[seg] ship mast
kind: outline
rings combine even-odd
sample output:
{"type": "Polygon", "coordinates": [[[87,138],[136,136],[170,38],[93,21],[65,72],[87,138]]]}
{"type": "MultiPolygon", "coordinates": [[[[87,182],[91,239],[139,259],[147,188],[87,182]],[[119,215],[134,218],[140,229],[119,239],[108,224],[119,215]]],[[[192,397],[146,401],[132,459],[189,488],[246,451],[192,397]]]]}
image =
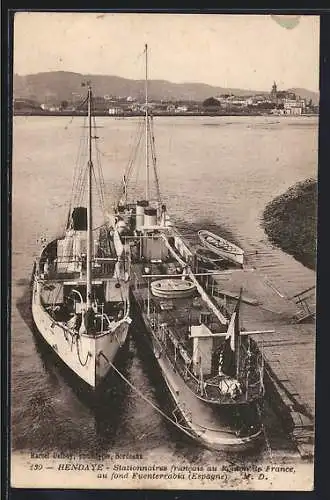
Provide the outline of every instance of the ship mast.
{"type": "Polygon", "coordinates": [[[240,371],[240,361],[241,363],[240,356],[241,343],[240,330],[240,309],[242,298],[242,293],[243,289],[241,287],[238,302],[236,307],[236,311],[235,332],[235,358],[236,374],[236,378],[239,379],[240,371]]]}
{"type": "Polygon", "coordinates": [[[89,153],[88,162],[88,189],[87,212],[87,271],[86,294],[86,306],[87,310],[91,309],[92,301],[92,253],[93,249],[92,232],[92,173],[93,169],[92,156],[92,112],[91,108],[92,98],[92,91],[91,86],[89,81],[88,84],[88,130],[89,128],[88,137],[88,149],[89,153]]]}
{"type": "Polygon", "coordinates": [[[146,200],[149,201],[149,142],[148,135],[149,137],[148,128],[148,46],[149,45],[145,44],[145,150],[146,172],[146,200]]]}

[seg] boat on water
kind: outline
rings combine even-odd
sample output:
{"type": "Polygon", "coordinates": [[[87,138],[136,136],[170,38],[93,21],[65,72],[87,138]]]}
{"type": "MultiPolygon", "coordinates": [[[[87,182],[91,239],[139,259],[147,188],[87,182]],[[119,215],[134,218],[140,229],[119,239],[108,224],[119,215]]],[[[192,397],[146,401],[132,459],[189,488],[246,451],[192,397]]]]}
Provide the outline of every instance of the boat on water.
{"type": "Polygon", "coordinates": [[[106,228],[102,225],[97,229],[93,227],[95,211],[94,192],[104,193],[103,177],[99,164],[94,168],[94,153],[93,141],[97,138],[93,134],[95,124],[92,120],[93,114],[93,98],[92,89],[88,81],[87,101],[88,105],[88,126],[83,128],[88,133],[85,143],[88,160],[76,165],[71,201],[66,226],[63,235],[48,242],[43,242],[43,247],[34,265],[32,291],[32,313],[34,322],[39,333],[49,346],[73,373],[90,388],[94,390],[99,387],[111,368],[118,352],[125,343],[130,323],[129,266],[129,254],[124,246],[113,245],[109,239],[106,228]]]}
{"type": "MultiPolygon", "coordinates": [[[[135,325],[134,331],[139,340],[143,338],[159,368],[174,403],[174,408],[171,419],[181,431],[210,448],[235,450],[254,445],[262,434],[262,417],[261,404],[264,396],[263,373],[263,359],[247,332],[242,331],[239,324],[240,301],[232,297],[221,298],[211,295],[203,285],[202,279],[210,272],[197,273],[197,254],[191,249],[173,223],[162,200],[158,179],[152,116],[148,110],[147,74],[146,70],[146,98],[144,126],[139,126],[137,145],[143,143],[141,137],[145,136],[145,185],[144,198],[130,199],[128,186],[134,194],[142,192],[132,186],[133,168],[130,161],[123,179],[120,199],[114,209],[112,224],[113,242],[119,237],[118,245],[128,246],[131,260],[131,291],[135,325]],[[153,190],[150,181],[153,172],[153,190]]],[[[147,68],[148,54],[146,45],[145,50],[147,68]]]]}
{"type": "Polygon", "coordinates": [[[244,252],[241,248],[222,237],[211,232],[207,230],[201,230],[197,233],[202,244],[208,249],[215,253],[221,257],[241,266],[243,266],[244,262],[244,252]]]}

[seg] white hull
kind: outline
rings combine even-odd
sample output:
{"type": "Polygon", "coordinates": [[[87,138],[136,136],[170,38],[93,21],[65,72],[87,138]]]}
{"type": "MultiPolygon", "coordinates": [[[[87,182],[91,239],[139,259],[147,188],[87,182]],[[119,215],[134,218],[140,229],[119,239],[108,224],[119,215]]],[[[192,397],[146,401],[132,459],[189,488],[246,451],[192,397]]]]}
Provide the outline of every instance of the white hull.
{"type": "Polygon", "coordinates": [[[63,362],[82,380],[87,383],[90,388],[94,389],[99,385],[109,372],[119,350],[124,344],[128,335],[129,321],[124,317],[112,331],[95,337],[84,334],[77,336],[73,334],[59,322],[55,322],[45,309],[41,303],[37,280],[35,278],[33,286],[32,313],[34,322],[40,334],[47,343],[63,362]]]}
{"type": "Polygon", "coordinates": [[[203,245],[210,250],[221,257],[241,266],[243,266],[244,262],[244,251],[240,248],[221,237],[207,231],[202,230],[197,233],[203,245]]]}

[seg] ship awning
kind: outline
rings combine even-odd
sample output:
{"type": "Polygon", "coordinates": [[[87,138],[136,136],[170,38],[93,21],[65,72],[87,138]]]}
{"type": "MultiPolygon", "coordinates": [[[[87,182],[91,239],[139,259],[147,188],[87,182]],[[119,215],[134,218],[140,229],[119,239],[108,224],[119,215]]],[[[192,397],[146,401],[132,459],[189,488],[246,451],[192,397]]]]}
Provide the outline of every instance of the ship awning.
{"type": "MultiPolygon", "coordinates": [[[[86,282],[84,281],[67,281],[63,282],[63,285],[70,286],[82,286],[86,285],[86,282]]],[[[92,283],[92,285],[102,285],[103,283],[103,281],[101,280],[93,280],[92,283]]]]}

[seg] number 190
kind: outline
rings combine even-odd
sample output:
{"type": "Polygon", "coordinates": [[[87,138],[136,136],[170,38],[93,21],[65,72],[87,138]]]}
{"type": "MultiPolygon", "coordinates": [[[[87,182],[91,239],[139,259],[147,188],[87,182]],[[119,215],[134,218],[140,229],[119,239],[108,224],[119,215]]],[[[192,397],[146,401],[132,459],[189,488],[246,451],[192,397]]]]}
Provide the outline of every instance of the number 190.
{"type": "Polygon", "coordinates": [[[38,470],[42,470],[43,466],[44,465],[37,463],[32,464],[30,466],[30,470],[34,470],[34,471],[38,470]]]}

